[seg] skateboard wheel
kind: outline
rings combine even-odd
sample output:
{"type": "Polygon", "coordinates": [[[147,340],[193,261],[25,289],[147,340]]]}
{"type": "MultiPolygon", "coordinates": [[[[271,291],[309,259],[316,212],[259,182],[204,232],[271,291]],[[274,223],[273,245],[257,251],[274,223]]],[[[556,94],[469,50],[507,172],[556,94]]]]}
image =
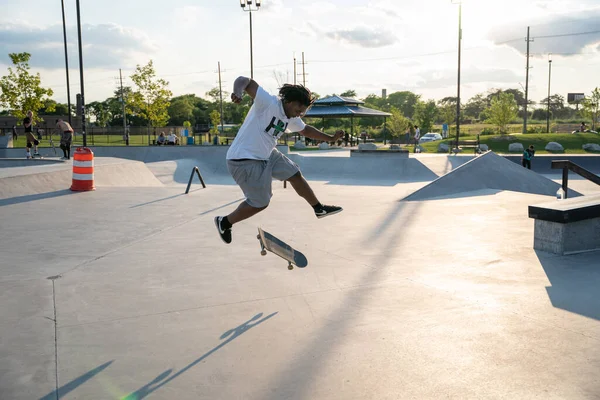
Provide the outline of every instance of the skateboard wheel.
{"type": "Polygon", "coordinates": [[[260,235],[257,235],[257,239],[260,239],[260,235]]]}
{"type": "Polygon", "coordinates": [[[267,252],[266,250],[261,250],[261,254],[262,256],[266,256],[267,252]]]}
{"type": "Polygon", "coordinates": [[[288,265],[288,270],[292,270],[293,269],[293,265],[291,264],[288,265]]]}

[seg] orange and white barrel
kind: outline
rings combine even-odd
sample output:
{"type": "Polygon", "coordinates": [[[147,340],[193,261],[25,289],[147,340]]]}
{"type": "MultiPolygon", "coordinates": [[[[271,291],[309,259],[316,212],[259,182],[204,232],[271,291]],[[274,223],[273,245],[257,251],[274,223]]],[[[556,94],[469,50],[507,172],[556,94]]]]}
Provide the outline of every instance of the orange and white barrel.
{"type": "Polygon", "coordinates": [[[78,147],[75,152],[73,158],[73,173],[71,191],[86,191],[95,190],[94,181],[94,167],[93,152],[88,147],[78,147]]]}

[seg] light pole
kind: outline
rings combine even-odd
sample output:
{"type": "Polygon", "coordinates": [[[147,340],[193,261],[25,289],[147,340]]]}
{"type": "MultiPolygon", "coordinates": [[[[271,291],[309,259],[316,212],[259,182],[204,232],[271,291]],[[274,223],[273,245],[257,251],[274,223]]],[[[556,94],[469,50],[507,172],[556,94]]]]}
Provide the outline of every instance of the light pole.
{"type": "Polygon", "coordinates": [[[458,34],[458,61],[457,84],[457,99],[456,122],[456,147],[458,150],[458,145],[460,133],[460,84],[461,62],[461,51],[462,29],[461,25],[462,15],[462,2],[459,0],[452,0],[452,4],[459,4],[459,11],[458,34]]]}
{"type": "Polygon", "coordinates": [[[81,111],[81,115],[82,121],[81,120],[83,143],[84,148],[87,146],[86,123],[85,105],[84,86],[83,54],[82,51],[81,27],[80,12],[80,4],[79,0],[76,0],[77,19],[78,39],[79,56],[80,78],[81,111]]]}
{"type": "Polygon", "coordinates": [[[261,0],[254,0],[255,7],[253,9],[253,0],[240,0],[240,5],[244,11],[249,12],[249,16],[250,38],[250,61],[251,79],[253,79],[253,49],[252,28],[252,11],[258,11],[261,5],[261,0]]]}
{"type": "Polygon", "coordinates": [[[550,126],[549,122],[550,116],[550,94],[551,74],[551,67],[552,63],[551,52],[548,56],[549,69],[548,80],[548,87],[547,108],[547,133],[550,133],[550,129],[549,131],[550,126]]]}
{"type": "Polygon", "coordinates": [[[63,29],[64,48],[65,54],[66,81],[67,87],[67,91],[68,113],[68,121],[70,125],[72,125],[71,114],[70,90],[69,76],[68,55],[67,41],[66,32],[66,22],[65,17],[64,0],[61,0],[62,13],[63,29]]]}

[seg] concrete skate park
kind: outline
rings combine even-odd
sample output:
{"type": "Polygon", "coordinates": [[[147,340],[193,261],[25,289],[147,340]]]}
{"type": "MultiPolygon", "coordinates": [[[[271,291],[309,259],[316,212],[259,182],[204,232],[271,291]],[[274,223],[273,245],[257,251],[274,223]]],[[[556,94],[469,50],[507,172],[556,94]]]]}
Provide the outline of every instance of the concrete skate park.
{"type": "Polygon", "coordinates": [[[552,160],[569,160],[597,175],[600,171],[600,156],[536,155],[531,171],[519,166],[517,157],[506,157],[489,152],[479,156],[436,154],[360,154],[345,150],[289,152],[323,203],[343,206],[344,212],[320,220],[289,185],[274,181],[272,202],[266,210],[233,227],[233,242],[226,246],[218,236],[212,218],[232,212],[244,196],[226,170],[226,146],[179,146],[175,147],[93,147],[95,191],[71,192],[72,163],[52,157],[24,161],[22,149],[4,149],[0,157],[0,218],[2,222],[0,284],[0,399],[600,399],[600,252],[589,245],[588,238],[599,240],[598,218],[563,239],[588,245],[565,255],[533,248],[537,219],[529,216],[530,206],[562,203],[592,210],[600,203],[600,186],[571,172],[567,200],[556,200],[563,172],[551,168],[552,160]],[[272,253],[262,256],[256,234],[259,226],[306,254],[309,266],[288,271],[286,262],[272,253]],[[189,177],[197,165],[207,187],[195,175],[187,195],[189,177]]]}

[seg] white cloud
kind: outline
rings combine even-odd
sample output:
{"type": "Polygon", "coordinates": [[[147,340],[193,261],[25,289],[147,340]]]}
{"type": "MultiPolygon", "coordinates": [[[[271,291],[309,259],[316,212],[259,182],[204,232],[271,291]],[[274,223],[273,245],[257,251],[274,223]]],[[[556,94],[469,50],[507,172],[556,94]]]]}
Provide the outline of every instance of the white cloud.
{"type": "Polygon", "coordinates": [[[327,30],[318,33],[332,40],[366,48],[376,48],[391,45],[398,41],[397,37],[392,32],[385,29],[375,28],[368,26],[358,26],[351,28],[347,28],[327,30]]]}
{"type": "MultiPolygon", "coordinates": [[[[112,68],[122,66],[124,62],[140,53],[147,55],[155,53],[159,47],[145,34],[137,30],[123,27],[115,24],[108,23],[95,25],[85,23],[82,27],[82,35],[84,62],[84,67],[97,68],[112,68]]],[[[20,23],[16,24],[5,24],[0,31],[0,54],[27,52],[33,55],[30,62],[31,67],[41,67],[49,69],[64,68],[64,50],[62,25],[51,25],[47,27],[38,27],[20,23]]],[[[75,27],[67,27],[67,34],[69,53],[71,63],[78,61],[78,48],[77,31],[75,27]]]]}
{"type": "MultiPolygon", "coordinates": [[[[600,45],[600,26],[598,22],[600,18],[600,8],[596,8],[567,14],[555,15],[550,14],[544,18],[533,21],[530,26],[530,35],[533,40],[530,44],[530,52],[536,54],[561,53],[565,55],[579,53],[587,47],[600,45]]],[[[509,46],[522,54],[526,53],[526,29],[521,22],[509,24],[495,28],[489,33],[489,37],[494,43],[509,46]]]]}

